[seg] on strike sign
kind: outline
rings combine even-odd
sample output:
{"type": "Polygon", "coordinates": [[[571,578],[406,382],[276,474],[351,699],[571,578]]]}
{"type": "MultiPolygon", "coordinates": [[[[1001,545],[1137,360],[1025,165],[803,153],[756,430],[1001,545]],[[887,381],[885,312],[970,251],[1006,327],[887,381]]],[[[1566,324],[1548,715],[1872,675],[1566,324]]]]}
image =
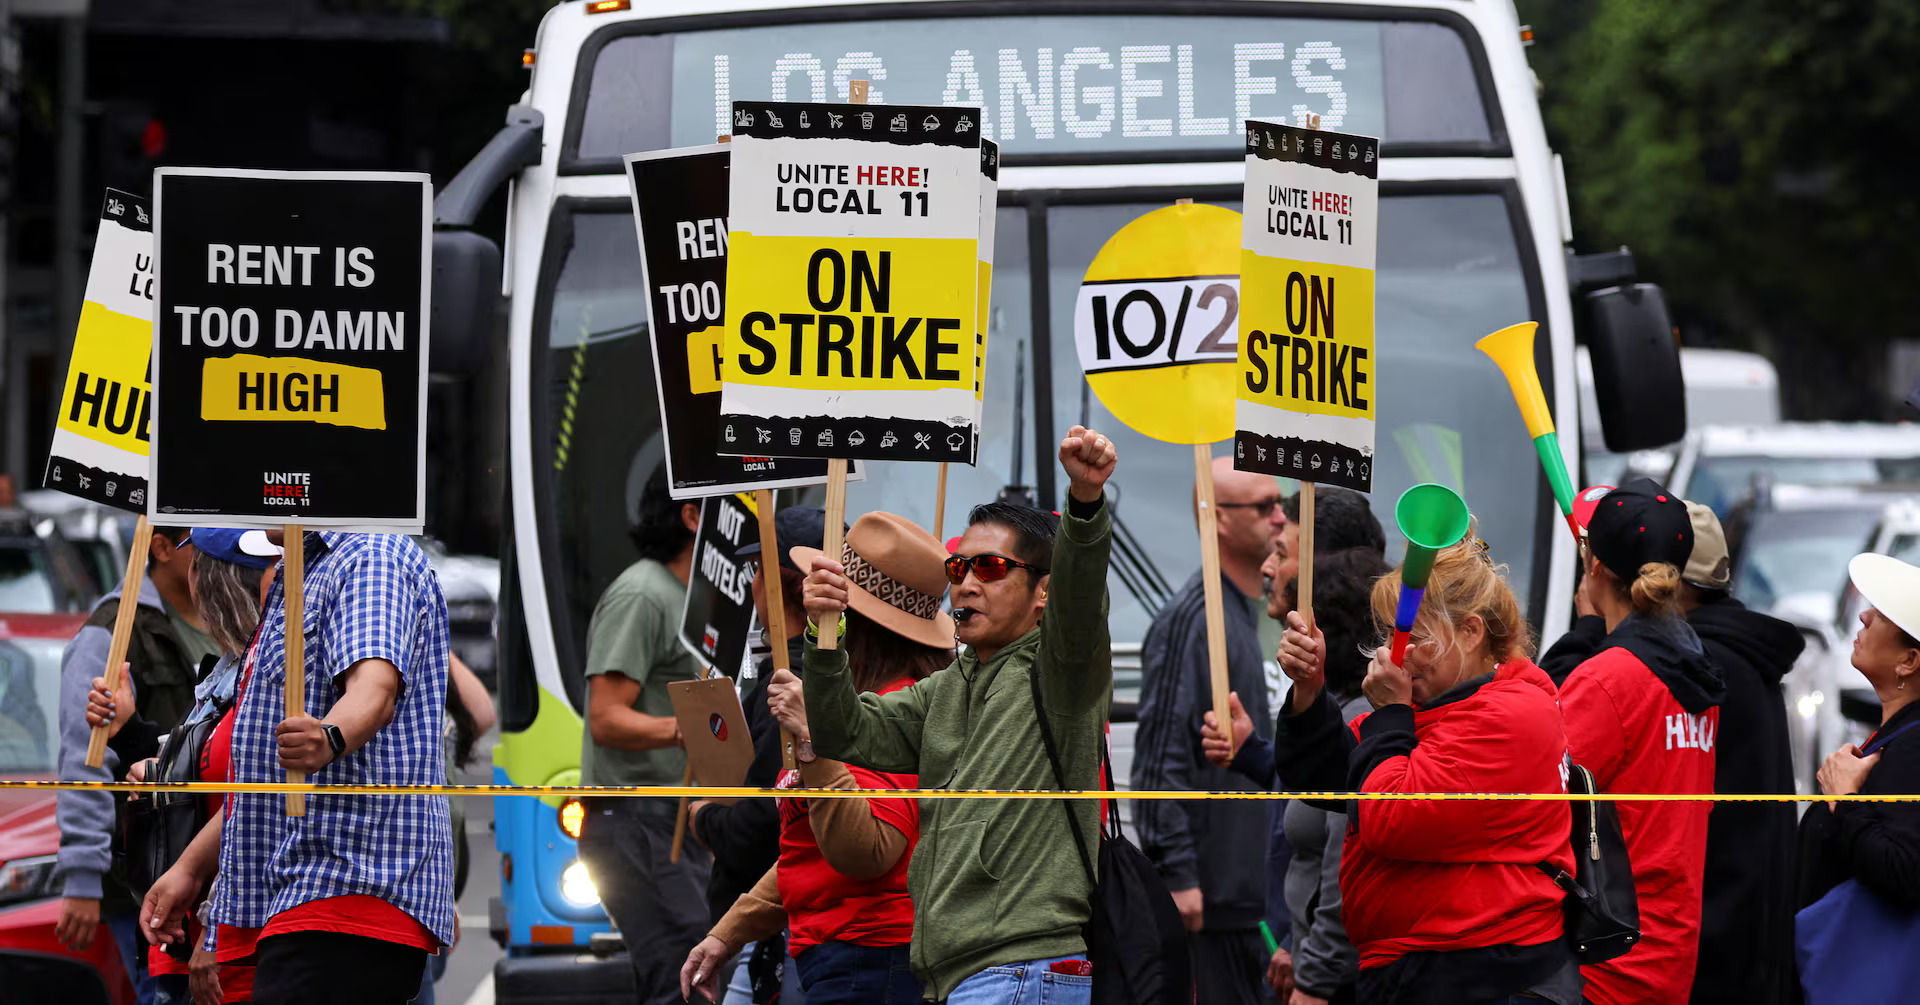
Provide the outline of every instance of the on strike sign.
{"type": "Polygon", "coordinates": [[[1374,277],[1377,221],[1377,139],[1248,120],[1243,234],[1239,364],[1236,410],[1235,457],[1236,468],[1371,491],[1376,389],[1374,277]]]}
{"type": "Polygon", "coordinates": [[[175,525],[275,525],[290,523],[419,533],[424,520],[424,424],[432,186],[426,174],[162,169],[155,174],[156,247],[160,277],[155,337],[157,366],[151,514],[175,525]]]}
{"type": "Polygon", "coordinates": [[[152,404],[149,382],[153,319],[154,273],[152,224],[146,199],[109,188],[106,194],[79,324],[43,482],[44,486],[107,505],[138,512],[146,510],[150,413],[152,404]]]}
{"type": "Polygon", "coordinates": [[[736,102],[730,192],[731,216],[723,356],[721,453],[971,462],[976,444],[976,300],[982,176],[978,108],[736,102]]]}

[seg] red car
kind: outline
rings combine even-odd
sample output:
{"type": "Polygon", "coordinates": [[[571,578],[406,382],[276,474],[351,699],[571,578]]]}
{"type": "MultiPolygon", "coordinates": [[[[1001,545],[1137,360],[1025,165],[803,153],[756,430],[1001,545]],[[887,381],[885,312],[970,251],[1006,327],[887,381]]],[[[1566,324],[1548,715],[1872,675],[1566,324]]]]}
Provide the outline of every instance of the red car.
{"type": "MultiPolygon", "coordinates": [[[[75,1005],[132,1005],[135,999],[131,981],[111,936],[104,925],[88,950],[77,954],[65,948],[53,936],[61,905],[54,867],[61,838],[55,820],[55,794],[34,791],[0,790],[0,996],[10,1002],[60,1002],[75,1005]]],[[[11,779],[49,779],[57,776],[59,748],[57,702],[60,694],[62,649],[87,619],[83,614],[0,614],[0,777],[11,779]]]]}

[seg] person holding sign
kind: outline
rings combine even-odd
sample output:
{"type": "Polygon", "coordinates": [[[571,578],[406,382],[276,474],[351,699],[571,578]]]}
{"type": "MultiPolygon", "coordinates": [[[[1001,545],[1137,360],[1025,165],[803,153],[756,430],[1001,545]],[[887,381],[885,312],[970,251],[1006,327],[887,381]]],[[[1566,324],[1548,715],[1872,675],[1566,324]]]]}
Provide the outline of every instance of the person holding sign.
{"type": "MultiPolygon", "coordinates": [[[[720,964],[749,941],[770,938],[784,925],[791,927],[791,948],[807,1000],[814,1005],[920,1005],[920,984],[909,969],[914,910],[907,891],[908,864],[919,833],[919,810],[913,800],[807,799],[797,796],[781,799],[780,862],[723,917],[682,968],[683,994],[696,987],[712,1002],[720,964]]],[[[843,552],[852,570],[843,640],[853,686],[863,695],[885,695],[904,689],[946,667],[953,659],[954,621],[938,608],[947,588],[944,547],[928,531],[892,514],[872,513],[862,517],[847,534],[843,552]]],[[[913,788],[919,780],[912,774],[878,772],[818,756],[809,743],[801,743],[798,769],[782,775],[781,788],[913,788]]],[[[769,708],[784,729],[804,741],[810,734],[800,680],[788,670],[771,678],[769,708]]],[[[791,557],[811,566],[819,548],[795,547],[791,557]]]]}
{"type": "MultiPolygon", "coordinates": [[[[89,683],[105,669],[123,594],[118,587],[106,594],[62,654],[59,763],[61,780],[108,782],[123,776],[126,767],[155,753],[159,736],[173,728],[193,705],[194,668],[215,649],[200,627],[200,615],[191,592],[190,579],[196,553],[184,528],[153,528],[145,579],[140,584],[125,663],[143,703],[143,716],[111,739],[102,768],[88,768],[85,763],[92,732],[85,719],[89,683]]],[[[63,897],[55,936],[77,952],[91,945],[103,921],[121,949],[129,974],[139,974],[134,895],[113,869],[118,800],[112,793],[67,791],[57,794],[56,818],[62,837],[56,870],[63,897]]]]}
{"type": "MultiPolygon", "coordinates": [[[[289,717],[281,700],[288,674],[285,564],[271,589],[233,716],[231,766],[234,783],[281,782],[286,771],[304,772],[317,785],[442,785],[445,777],[442,737],[450,649],[446,605],[424,552],[406,535],[308,532],[304,540],[305,713],[289,717]]],[[[260,929],[253,1000],[264,1005],[330,1002],[401,1003],[417,993],[428,954],[453,944],[453,853],[448,804],[442,796],[399,795],[370,798],[328,793],[311,797],[304,816],[287,816],[280,794],[241,792],[227,799],[211,916],[220,925],[260,929]]]]}
{"type": "MultiPolygon", "coordinates": [[[[1167,883],[1188,930],[1198,994],[1202,1001],[1254,1005],[1261,996],[1269,956],[1259,929],[1266,907],[1265,849],[1271,828],[1269,807],[1253,801],[1150,802],[1134,808],[1141,846],[1167,883]]],[[[1205,762],[1198,740],[1204,714],[1211,706],[1204,570],[1196,572],[1159,612],[1145,637],[1142,656],[1143,684],[1131,784],[1137,790],[1217,791],[1255,788],[1246,778],[1205,762]]],[[[1281,491],[1272,477],[1234,470],[1232,458],[1222,456],[1212,460],[1228,672],[1231,689],[1250,701],[1252,720],[1261,738],[1268,737],[1271,724],[1259,634],[1261,568],[1285,525],[1281,491]]]]}
{"type": "MultiPolygon", "coordinates": [[[[667,684],[701,678],[699,661],[677,640],[701,507],[671,498],[664,463],[655,468],[643,490],[631,536],[640,556],[602,593],[589,626],[586,669],[589,692],[581,758],[582,783],[589,785],[652,786],[680,784],[686,764],[667,684]]],[[[680,1001],[675,979],[678,947],[698,941],[710,920],[705,903],[712,857],[696,843],[683,846],[677,862],[670,860],[677,806],[667,799],[587,798],[578,850],[611,918],[624,937],[636,980],[636,1003],[656,1005],[680,1001]]]]}
{"type": "MultiPolygon", "coordinates": [[[[1038,736],[1043,723],[1060,751],[1066,788],[1095,789],[1112,679],[1106,593],[1111,537],[1104,490],[1117,465],[1113,444],[1099,433],[1075,425],[1061,443],[1058,456],[1070,480],[1066,512],[1057,525],[1045,512],[999,503],[978,506],[946,567],[961,653],[947,670],[888,696],[858,694],[843,649],[807,648],[803,693],[816,753],[882,772],[916,772],[927,784],[944,788],[1036,789],[1060,787],[1038,736]]],[[[1098,811],[1092,802],[941,800],[924,805],[922,828],[933,839],[917,848],[908,883],[915,907],[912,964],[934,1000],[957,1005],[1001,1005],[1020,994],[1069,1005],[1090,1001],[1092,978],[1083,928],[1090,916],[1091,885],[1073,834],[1098,834],[1098,811]]],[[[850,575],[845,564],[823,555],[812,562],[805,604],[815,623],[838,618],[848,605],[850,575]]]]}
{"type": "MultiPolygon", "coordinates": [[[[1581,588],[1585,604],[1606,622],[1607,633],[1596,654],[1571,672],[1561,690],[1561,704],[1573,760],[1591,770],[1600,792],[1713,793],[1716,737],[1725,679],[1680,611],[1681,570],[1687,566],[1694,544],[1693,524],[1684,502],[1650,479],[1637,479],[1599,498],[1585,522],[1587,561],[1581,588]]],[[[1589,1000],[1599,1005],[1685,1000],[1692,985],[1700,933],[1709,803],[1621,803],[1618,815],[1634,873],[1642,939],[1623,956],[1585,967],[1589,1000]]]]}
{"type": "MultiPolygon", "coordinates": [[[[1519,602],[1477,538],[1470,536],[1435,556],[1403,665],[1393,664],[1388,646],[1377,648],[1360,687],[1373,709],[1346,724],[1327,687],[1328,643],[1324,631],[1292,613],[1279,658],[1293,685],[1276,727],[1275,757],[1279,776],[1289,789],[1382,792],[1562,792],[1567,743],[1551,682],[1531,661],[1532,638],[1519,602]]],[[[1358,1001],[1394,1005],[1506,1002],[1531,996],[1558,1005],[1580,1005],[1582,980],[1570,948],[1563,939],[1563,892],[1538,864],[1573,870],[1569,808],[1561,801],[1478,803],[1424,800],[1359,803],[1351,808],[1339,874],[1346,932],[1359,952],[1358,1001]]],[[[1392,625],[1403,587],[1397,573],[1375,581],[1370,602],[1376,623],[1392,625]]]]}

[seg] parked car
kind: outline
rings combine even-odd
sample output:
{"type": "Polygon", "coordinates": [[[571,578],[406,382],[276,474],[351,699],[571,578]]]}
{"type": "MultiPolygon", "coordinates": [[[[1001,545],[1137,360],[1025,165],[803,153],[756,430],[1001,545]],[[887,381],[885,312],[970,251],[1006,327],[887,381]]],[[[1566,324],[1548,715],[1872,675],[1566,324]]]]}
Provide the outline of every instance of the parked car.
{"type": "Polygon", "coordinates": [[[102,591],[84,556],[50,524],[39,526],[23,509],[0,508],[0,610],[36,613],[85,613],[102,591]]]}
{"type": "Polygon", "coordinates": [[[1707,505],[1725,521],[1735,506],[1752,493],[1765,490],[1769,484],[1816,486],[1867,486],[1892,483],[1920,484],[1920,424],[1783,423],[1766,426],[1713,426],[1691,431],[1682,441],[1664,484],[1681,497],[1707,505]]]}
{"type": "MultiPolygon", "coordinates": [[[[1772,362],[1755,353],[1719,349],[1684,347],[1679,354],[1683,373],[1688,429],[1716,425],[1772,425],[1780,420],[1778,377],[1772,362]]],[[[1622,485],[1633,477],[1625,473],[1629,468],[1663,482],[1674,461],[1674,450],[1643,451],[1628,455],[1611,453],[1606,447],[1596,398],[1589,350],[1583,346],[1576,348],[1575,364],[1580,403],[1581,441],[1586,471],[1584,484],[1622,485]]]]}
{"type": "Polygon", "coordinates": [[[452,649],[469,667],[489,690],[494,690],[497,671],[496,618],[500,578],[499,560],[483,556],[455,554],[436,538],[421,536],[417,539],[435,571],[448,607],[452,649]]]}
{"type": "Polygon", "coordinates": [[[136,517],[133,513],[105,506],[54,490],[35,490],[20,494],[20,505],[30,516],[38,532],[57,531],[81,556],[93,581],[108,587],[123,579],[136,517]]]}
{"type": "MultiPolygon", "coordinates": [[[[113,940],[103,930],[86,952],[74,953],[58,943],[53,934],[60,907],[54,869],[60,842],[53,794],[26,790],[0,790],[0,999],[9,1002],[58,1002],[70,1005],[133,1005],[134,990],[113,940]]],[[[57,776],[58,740],[57,714],[62,650],[86,619],[82,614],[0,613],[0,777],[15,779],[49,779],[57,776]]]]}
{"type": "Polygon", "coordinates": [[[1848,588],[1847,563],[1853,556],[1867,550],[1890,502],[1910,497],[1911,486],[1829,487],[1825,486],[1769,486],[1751,509],[1728,521],[1733,547],[1732,592],[1751,608],[1777,614],[1786,609],[1833,626],[1838,633],[1849,631],[1840,613],[1843,594],[1848,588]]]}

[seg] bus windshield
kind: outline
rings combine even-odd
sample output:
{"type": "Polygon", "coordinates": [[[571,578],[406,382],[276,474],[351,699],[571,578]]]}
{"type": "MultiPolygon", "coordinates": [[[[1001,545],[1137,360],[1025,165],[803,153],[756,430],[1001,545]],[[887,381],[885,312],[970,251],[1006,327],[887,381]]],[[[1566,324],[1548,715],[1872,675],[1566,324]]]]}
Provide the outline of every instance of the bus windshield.
{"type": "Polygon", "coordinates": [[[580,64],[585,102],[562,147],[569,166],[618,170],[618,158],[628,152],[705,143],[730,130],[730,104],[736,100],[843,101],[849,79],[869,79],[873,103],[977,106],[983,111],[983,135],[998,140],[1007,163],[1047,157],[1093,160],[1239,156],[1245,118],[1293,121],[1305,113],[1319,114],[1322,127],[1382,137],[1390,154],[1411,145],[1486,154],[1505,142],[1466,36],[1443,21],[1192,15],[1162,16],[1064,15],[863,19],[855,26],[831,8],[778,12],[785,19],[812,17],[813,21],[660,33],[646,20],[611,25],[587,45],[580,64]]]}
{"type": "MultiPolygon", "coordinates": [[[[1481,532],[1521,597],[1533,597],[1534,557],[1544,535],[1538,465],[1501,373],[1472,347],[1477,337],[1544,311],[1529,298],[1531,258],[1521,250],[1517,199],[1504,190],[1463,184],[1452,189],[1382,190],[1377,283],[1378,353],[1394,363],[1378,370],[1374,509],[1388,530],[1390,558],[1400,551],[1390,512],[1399,493],[1416,482],[1435,481],[1458,487],[1472,504],[1481,532]]],[[[534,463],[549,603],[563,676],[577,682],[589,618],[603,588],[636,557],[626,537],[642,484],[662,455],[633,223],[626,200],[562,200],[549,233],[555,280],[535,310],[534,463]]],[[[1144,438],[1120,426],[1086,391],[1070,334],[1075,293],[1097,249],[1126,222],[1173,199],[1051,205],[1041,196],[999,209],[980,465],[951,469],[945,533],[959,533],[968,508],[1012,485],[1035,486],[1062,429],[1082,421],[1115,436],[1123,461],[1113,499],[1133,556],[1117,562],[1110,586],[1115,647],[1139,643],[1168,586],[1177,590],[1200,564],[1191,506],[1192,450],[1144,438]],[[1050,312],[1036,331],[1033,296],[1045,286],[1050,312]],[[1044,395],[1055,429],[1038,428],[1036,394],[1044,395]],[[1050,372],[1052,382],[1036,387],[1035,374],[1050,372]]],[[[877,462],[849,489],[848,512],[894,511],[931,528],[936,466],[877,462]]]]}

